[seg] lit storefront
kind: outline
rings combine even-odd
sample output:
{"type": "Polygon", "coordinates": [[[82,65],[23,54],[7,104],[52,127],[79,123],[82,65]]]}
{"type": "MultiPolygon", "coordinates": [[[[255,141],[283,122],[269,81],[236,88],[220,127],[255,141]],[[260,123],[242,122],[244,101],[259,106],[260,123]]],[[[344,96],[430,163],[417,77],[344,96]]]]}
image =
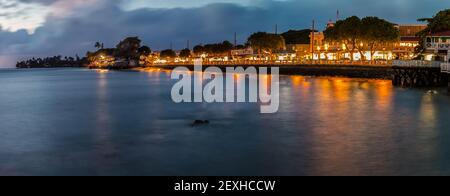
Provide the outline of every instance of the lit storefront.
{"type": "Polygon", "coordinates": [[[390,43],[378,47],[377,51],[373,51],[373,56],[368,46],[363,43],[358,44],[358,49],[363,49],[362,53],[355,49],[352,55],[352,49],[355,46],[338,43],[326,43],[323,32],[317,32],[310,35],[311,41],[310,45],[309,58],[310,59],[312,53],[312,59],[315,60],[340,61],[349,61],[352,59],[355,61],[367,60],[366,61],[378,60],[382,61],[398,59],[404,59],[406,60],[416,58],[415,49],[419,44],[421,38],[416,35],[426,27],[426,25],[396,25],[400,33],[400,38],[398,42],[394,43],[390,43]]]}

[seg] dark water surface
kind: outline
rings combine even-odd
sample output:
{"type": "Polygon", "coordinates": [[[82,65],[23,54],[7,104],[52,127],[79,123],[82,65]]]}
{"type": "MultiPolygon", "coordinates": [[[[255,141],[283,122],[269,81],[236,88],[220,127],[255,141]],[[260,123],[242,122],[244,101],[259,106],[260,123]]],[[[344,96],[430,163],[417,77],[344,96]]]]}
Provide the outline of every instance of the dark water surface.
{"type": "Polygon", "coordinates": [[[0,175],[450,175],[450,96],[443,90],[435,95],[428,94],[426,90],[393,88],[389,81],[289,76],[282,76],[280,91],[281,96],[279,113],[273,114],[259,114],[259,104],[248,103],[244,104],[174,104],[170,97],[170,90],[175,81],[171,81],[167,72],[100,72],[82,69],[43,69],[39,70],[0,70],[0,175]],[[211,121],[211,125],[191,127],[190,123],[196,119],[207,119],[211,121]]]}

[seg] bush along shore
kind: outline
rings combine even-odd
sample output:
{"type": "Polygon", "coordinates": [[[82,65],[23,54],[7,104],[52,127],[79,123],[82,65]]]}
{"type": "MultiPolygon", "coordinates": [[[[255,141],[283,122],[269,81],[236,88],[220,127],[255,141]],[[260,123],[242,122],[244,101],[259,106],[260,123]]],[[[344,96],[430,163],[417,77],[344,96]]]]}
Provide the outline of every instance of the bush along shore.
{"type": "Polygon", "coordinates": [[[32,58],[28,60],[22,61],[17,62],[16,67],[19,68],[48,68],[67,67],[85,67],[88,63],[88,62],[86,58],[81,58],[77,56],[75,57],[71,57],[53,56],[55,57],[37,58],[32,58]]]}

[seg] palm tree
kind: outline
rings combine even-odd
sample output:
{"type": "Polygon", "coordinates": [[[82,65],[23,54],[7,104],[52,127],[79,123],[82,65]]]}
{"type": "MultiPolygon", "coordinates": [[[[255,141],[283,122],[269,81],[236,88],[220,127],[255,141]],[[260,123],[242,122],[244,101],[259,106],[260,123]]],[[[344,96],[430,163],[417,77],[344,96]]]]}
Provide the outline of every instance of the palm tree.
{"type": "Polygon", "coordinates": [[[96,42],[94,47],[100,49],[101,49],[103,44],[99,43],[101,42],[96,42]]]}

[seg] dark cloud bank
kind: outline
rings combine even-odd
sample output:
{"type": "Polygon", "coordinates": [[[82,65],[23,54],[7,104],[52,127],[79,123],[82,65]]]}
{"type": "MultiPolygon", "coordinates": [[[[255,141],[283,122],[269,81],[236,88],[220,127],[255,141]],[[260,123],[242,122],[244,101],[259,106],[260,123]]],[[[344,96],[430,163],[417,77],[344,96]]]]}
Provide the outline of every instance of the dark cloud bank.
{"type": "MultiPolygon", "coordinates": [[[[342,17],[353,15],[363,16],[374,15],[399,23],[414,23],[417,18],[431,16],[439,10],[450,7],[450,0],[383,0],[375,1],[353,0],[312,0],[276,2],[277,1],[264,0],[254,7],[245,7],[232,4],[214,4],[199,8],[178,9],[142,9],[130,11],[125,11],[120,8],[117,3],[106,3],[85,12],[79,9],[78,14],[65,18],[48,17],[46,23],[33,34],[29,36],[26,31],[8,32],[0,30],[0,55],[4,61],[2,66],[13,66],[15,60],[31,56],[64,55],[84,55],[87,50],[93,50],[93,44],[97,41],[104,42],[106,46],[113,46],[121,39],[127,36],[138,36],[153,49],[164,49],[169,47],[172,41],[175,48],[184,48],[188,39],[192,44],[215,42],[227,39],[232,41],[234,32],[238,33],[240,42],[244,41],[249,34],[256,31],[273,31],[276,23],[281,30],[309,28],[312,19],[317,19],[319,27],[323,28],[329,19],[334,19],[338,8],[341,13],[342,17]]],[[[41,2],[49,4],[52,0],[45,0],[41,2]]]]}

